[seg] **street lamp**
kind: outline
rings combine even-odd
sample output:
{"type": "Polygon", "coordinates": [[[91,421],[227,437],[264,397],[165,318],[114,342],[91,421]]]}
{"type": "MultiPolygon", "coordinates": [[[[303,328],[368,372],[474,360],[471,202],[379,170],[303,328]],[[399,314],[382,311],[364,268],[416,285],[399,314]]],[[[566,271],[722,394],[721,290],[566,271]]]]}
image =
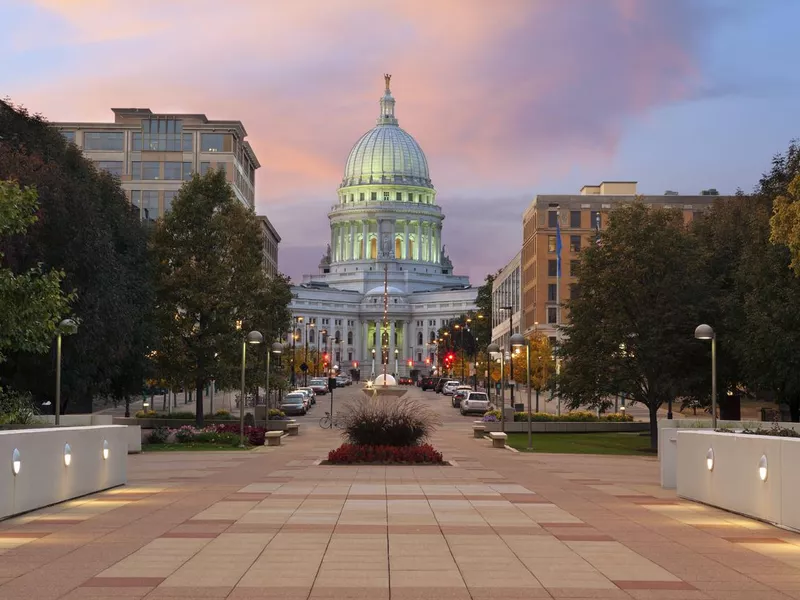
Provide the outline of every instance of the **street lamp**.
{"type": "Polygon", "coordinates": [[[311,327],[313,328],[316,325],[313,323],[306,323],[304,330],[305,339],[304,360],[304,364],[306,365],[306,369],[303,372],[304,384],[302,385],[307,386],[308,360],[308,328],[311,327]]]}
{"type": "Polygon", "coordinates": [[[501,411],[501,427],[503,432],[505,432],[505,405],[503,383],[504,360],[504,356],[498,344],[492,343],[487,348],[487,352],[490,354],[500,354],[500,363],[501,367],[500,376],[500,389],[501,411]]]}
{"type": "Polygon", "coordinates": [[[267,368],[266,377],[265,400],[265,421],[269,421],[270,399],[270,388],[269,384],[271,355],[274,354],[279,357],[282,352],[283,348],[282,344],[278,342],[274,342],[272,345],[270,350],[267,354],[267,368]]]}
{"type": "Polygon", "coordinates": [[[519,332],[511,336],[510,341],[511,346],[518,349],[525,345],[526,353],[527,385],[528,423],[528,450],[532,450],[532,425],[531,402],[531,388],[530,365],[530,347],[526,340],[519,332]]]}
{"type": "Polygon", "coordinates": [[[399,351],[396,347],[394,351],[395,359],[395,376],[399,376],[399,372],[398,357],[399,351]]]}
{"type": "MultiPolygon", "coordinates": [[[[514,333],[513,326],[513,306],[501,306],[500,309],[508,312],[509,316],[509,337],[514,333]]],[[[510,363],[510,367],[509,378],[512,383],[510,391],[511,398],[510,396],[511,405],[514,406],[514,391],[515,387],[513,367],[513,359],[510,363]]],[[[509,339],[509,352],[512,348],[509,339]]]]}
{"type": "Polygon", "coordinates": [[[695,329],[694,338],[702,340],[711,340],[712,376],[712,428],[716,429],[717,423],[717,391],[716,358],[716,335],[712,327],[706,324],[701,324],[695,329]]]}
{"type": "Polygon", "coordinates": [[[263,342],[263,337],[261,333],[257,331],[250,331],[243,341],[242,350],[241,385],[240,414],[240,447],[244,447],[244,410],[246,399],[246,384],[245,380],[246,360],[246,349],[248,344],[256,345],[263,342]]]}
{"type": "Polygon", "coordinates": [[[56,425],[60,425],[61,393],[61,344],[62,334],[67,335],[71,335],[77,332],[78,324],[72,319],[68,318],[61,321],[57,328],[57,346],[56,369],[56,388],[54,412],[56,425]]]}
{"type": "Polygon", "coordinates": [[[370,379],[374,380],[375,378],[375,368],[376,350],[374,347],[372,350],[372,360],[371,375],[370,379]]]}
{"type": "Polygon", "coordinates": [[[292,346],[291,369],[292,369],[291,376],[291,383],[294,389],[296,385],[296,367],[295,363],[296,357],[296,351],[297,329],[297,324],[302,323],[304,320],[302,316],[296,316],[295,319],[295,324],[292,331],[292,346]]]}

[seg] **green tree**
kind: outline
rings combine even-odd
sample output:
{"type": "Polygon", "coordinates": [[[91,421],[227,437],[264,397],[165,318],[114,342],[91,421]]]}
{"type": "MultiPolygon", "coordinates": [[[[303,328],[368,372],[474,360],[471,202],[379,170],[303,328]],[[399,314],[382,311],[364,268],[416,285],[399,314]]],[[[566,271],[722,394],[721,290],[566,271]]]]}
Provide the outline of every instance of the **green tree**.
{"type": "MultiPolygon", "coordinates": [[[[10,268],[0,268],[0,362],[5,360],[7,352],[21,351],[37,354],[47,353],[55,336],[57,323],[65,316],[75,295],[62,292],[63,271],[52,269],[45,272],[40,264],[21,273],[14,273],[10,268]]],[[[36,189],[30,188],[21,189],[17,183],[12,181],[0,181],[0,240],[15,235],[22,235],[37,220],[36,213],[38,205],[36,189]]],[[[0,251],[0,265],[5,255],[0,251]]]]}
{"type": "MultiPolygon", "coordinates": [[[[197,175],[183,185],[169,213],[157,224],[153,237],[153,249],[157,262],[157,318],[160,329],[159,362],[167,372],[176,373],[188,366],[185,379],[193,382],[196,391],[197,425],[203,425],[203,393],[206,383],[214,376],[225,387],[235,387],[237,369],[241,368],[241,345],[248,331],[269,326],[262,306],[269,283],[262,265],[262,235],[255,215],[235,198],[223,171],[212,170],[202,177],[197,175]]],[[[251,350],[254,362],[259,353],[251,350]]]]}
{"type": "Polygon", "coordinates": [[[564,364],[557,388],[573,409],[582,405],[605,407],[609,396],[621,393],[648,407],[650,417],[651,445],[657,447],[657,410],[665,402],[691,394],[707,371],[703,345],[693,339],[693,331],[704,315],[701,309],[707,292],[701,254],[694,237],[686,231],[680,211],[648,207],[637,201],[611,212],[608,229],[602,234],[600,245],[592,245],[582,253],[578,272],[582,293],[568,302],[570,321],[563,329],[566,336],[560,351],[564,364]]]}
{"type": "MultiPolygon", "coordinates": [[[[81,324],[77,334],[70,337],[63,347],[62,394],[64,411],[91,411],[91,400],[99,396],[124,394],[141,389],[152,306],[152,268],[148,257],[146,231],[133,213],[118,180],[104,172],[98,172],[93,163],[44,120],[6,102],[0,101],[0,180],[15,179],[23,186],[35,186],[38,193],[38,219],[25,232],[2,241],[6,263],[16,274],[39,268],[64,272],[62,287],[76,293],[72,311],[81,324]]],[[[9,354],[7,362],[0,366],[0,376],[16,389],[30,390],[37,404],[54,398],[54,356],[17,351],[9,354]]]]}

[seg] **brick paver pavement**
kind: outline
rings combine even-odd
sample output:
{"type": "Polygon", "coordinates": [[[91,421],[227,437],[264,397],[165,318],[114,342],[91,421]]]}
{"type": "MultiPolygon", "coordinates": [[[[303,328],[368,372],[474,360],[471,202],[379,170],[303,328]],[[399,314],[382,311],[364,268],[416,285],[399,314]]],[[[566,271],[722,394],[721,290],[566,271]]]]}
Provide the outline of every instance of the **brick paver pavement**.
{"type": "Polygon", "coordinates": [[[532,455],[491,448],[489,441],[472,439],[469,428],[443,427],[434,440],[453,467],[330,467],[317,464],[338,441],[334,432],[307,427],[299,437],[286,438],[283,446],[247,452],[143,454],[129,457],[129,485],[0,523],[0,600],[225,598],[236,599],[514,600],[527,598],[680,599],[766,600],[800,598],[800,535],[680,499],[658,486],[658,464],[654,458],[563,455],[532,455]]]}

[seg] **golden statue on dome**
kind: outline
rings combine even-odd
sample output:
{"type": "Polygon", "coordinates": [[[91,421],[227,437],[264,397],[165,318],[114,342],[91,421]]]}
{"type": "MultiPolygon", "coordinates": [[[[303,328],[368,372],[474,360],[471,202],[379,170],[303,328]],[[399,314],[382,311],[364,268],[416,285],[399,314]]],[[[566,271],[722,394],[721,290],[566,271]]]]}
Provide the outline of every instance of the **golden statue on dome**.
{"type": "Polygon", "coordinates": [[[384,74],[386,90],[388,91],[390,88],[390,84],[391,74],[384,74]]]}

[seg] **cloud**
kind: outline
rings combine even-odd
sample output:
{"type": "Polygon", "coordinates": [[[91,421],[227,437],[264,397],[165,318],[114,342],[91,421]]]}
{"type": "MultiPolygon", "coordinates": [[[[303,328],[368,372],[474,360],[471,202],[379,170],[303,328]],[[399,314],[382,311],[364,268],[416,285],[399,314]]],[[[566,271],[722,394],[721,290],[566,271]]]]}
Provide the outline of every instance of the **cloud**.
{"type": "MultiPolygon", "coordinates": [[[[175,108],[243,122],[262,165],[257,180],[258,208],[268,212],[285,241],[281,267],[294,276],[317,269],[291,250],[313,239],[322,251],[329,236],[327,218],[350,146],[375,122],[385,72],[391,72],[400,125],[416,137],[425,151],[447,217],[444,234],[454,262],[480,283],[487,265],[492,272],[517,251],[523,209],[537,191],[539,181],[561,177],[579,165],[609,166],[628,121],[658,106],[690,97],[704,79],[696,54],[713,15],[696,1],[591,0],[578,3],[543,0],[485,0],[293,1],[240,0],[223,6],[216,0],[140,1],[36,0],[37,7],[63,25],[46,42],[70,50],[72,64],[53,73],[43,61],[37,83],[9,84],[11,98],[55,120],[109,120],[111,106],[145,106],[157,111],[175,108]],[[493,218],[501,244],[488,249],[462,240],[484,239],[486,199],[503,205],[493,218]]],[[[14,24],[19,39],[29,39],[37,25],[31,20],[14,24]]]]}

